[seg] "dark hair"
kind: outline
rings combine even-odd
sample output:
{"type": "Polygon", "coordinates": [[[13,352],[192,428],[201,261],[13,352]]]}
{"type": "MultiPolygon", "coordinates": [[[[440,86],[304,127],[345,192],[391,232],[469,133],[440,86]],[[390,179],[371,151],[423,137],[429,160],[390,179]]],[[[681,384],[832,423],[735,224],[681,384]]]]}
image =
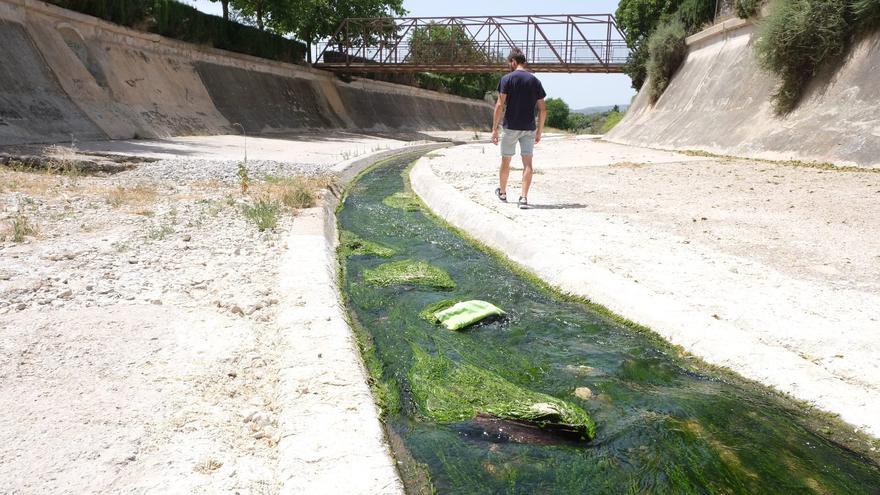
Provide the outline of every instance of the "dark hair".
{"type": "Polygon", "coordinates": [[[524,54],[521,50],[517,48],[513,48],[507,58],[508,62],[515,61],[517,64],[522,65],[526,63],[526,58],[524,54]]]}

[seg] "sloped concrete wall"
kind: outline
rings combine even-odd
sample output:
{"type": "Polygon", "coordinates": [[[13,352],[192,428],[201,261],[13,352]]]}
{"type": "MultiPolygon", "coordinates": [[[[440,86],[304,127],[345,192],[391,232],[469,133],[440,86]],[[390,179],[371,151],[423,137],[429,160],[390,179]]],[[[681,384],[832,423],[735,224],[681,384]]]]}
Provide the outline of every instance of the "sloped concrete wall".
{"type": "Polygon", "coordinates": [[[753,24],[734,19],[688,39],[690,53],[668,88],[655,105],[650,104],[646,90],[640,91],[622,122],[606,136],[609,141],[668,149],[698,149],[716,153],[774,159],[792,159],[880,167],[880,32],[859,42],[837,69],[821,75],[812,82],[799,106],[787,116],[775,116],[769,98],[778,83],[773,77],[759,69],[752,52],[753,24]]]}
{"type": "Polygon", "coordinates": [[[24,29],[20,24],[0,20],[0,142],[25,142],[39,137],[56,141],[70,141],[72,136],[98,139],[105,136],[100,129],[68,99],[24,29]]]}
{"type": "Polygon", "coordinates": [[[326,128],[378,129],[456,129],[489,126],[492,108],[486,103],[393,84],[364,80],[343,83],[330,73],[194,45],[132,30],[35,0],[0,0],[0,145],[78,140],[148,138],[237,132],[233,124],[241,124],[250,134],[326,128]]]}

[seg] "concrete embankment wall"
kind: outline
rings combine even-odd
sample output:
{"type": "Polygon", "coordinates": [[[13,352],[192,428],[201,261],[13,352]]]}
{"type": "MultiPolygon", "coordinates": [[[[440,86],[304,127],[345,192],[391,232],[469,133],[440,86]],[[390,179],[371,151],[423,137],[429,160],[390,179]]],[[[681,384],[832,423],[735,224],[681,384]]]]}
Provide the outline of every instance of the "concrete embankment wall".
{"type": "Polygon", "coordinates": [[[754,24],[736,19],[713,27],[688,39],[689,55],[657,103],[651,106],[645,87],[636,97],[625,118],[607,137],[609,141],[668,149],[699,149],[715,153],[774,159],[791,159],[880,167],[880,32],[857,43],[839,66],[815,78],[798,107],[787,116],[778,117],[773,112],[769,98],[778,83],[773,76],[759,69],[752,51],[754,24]]]}
{"type": "Polygon", "coordinates": [[[386,130],[391,129],[457,129],[489,126],[492,108],[486,103],[399,85],[360,79],[347,83],[326,72],[190,44],[130,29],[34,0],[0,0],[0,145],[99,139],[154,138],[239,132],[232,126],[239,123],[250,133],[282,132],[303,129],[338,128],[386,130]]]}

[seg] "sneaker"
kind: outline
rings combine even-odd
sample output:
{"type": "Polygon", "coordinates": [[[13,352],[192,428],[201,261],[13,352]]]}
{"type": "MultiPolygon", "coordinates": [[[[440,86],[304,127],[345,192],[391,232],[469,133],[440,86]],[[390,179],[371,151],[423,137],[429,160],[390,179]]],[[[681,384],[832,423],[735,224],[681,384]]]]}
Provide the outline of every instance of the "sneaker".
{"type": "Polygon", "coordinates": [[[496,188],[495,192],[496,198],[497,196],[499,200],[503,202],[507,202],[507,196],[506,192],[501,192],[500,188],[496,188]]]}
{"type": "Polygon", "coordinates": [[[518,201],[518,205],[519,209],[529,209],[529,206],[526,197],[520,197],[518,201]]]}

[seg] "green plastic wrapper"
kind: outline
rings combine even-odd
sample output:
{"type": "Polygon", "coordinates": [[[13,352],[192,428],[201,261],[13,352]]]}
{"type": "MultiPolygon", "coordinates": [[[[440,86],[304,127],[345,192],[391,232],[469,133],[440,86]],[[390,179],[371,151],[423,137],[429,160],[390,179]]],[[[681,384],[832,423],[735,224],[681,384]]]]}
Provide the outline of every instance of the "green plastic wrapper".
{"type": "Polygon", "coordinates": [[[470,300],[457,303],[446,309],[436,312],[434,315],[437,320],[447,328],[451,330],[460,330],[480,321],[490,316],[506,314],[503,310],[488,302],[479,300],[470,300]]]}

